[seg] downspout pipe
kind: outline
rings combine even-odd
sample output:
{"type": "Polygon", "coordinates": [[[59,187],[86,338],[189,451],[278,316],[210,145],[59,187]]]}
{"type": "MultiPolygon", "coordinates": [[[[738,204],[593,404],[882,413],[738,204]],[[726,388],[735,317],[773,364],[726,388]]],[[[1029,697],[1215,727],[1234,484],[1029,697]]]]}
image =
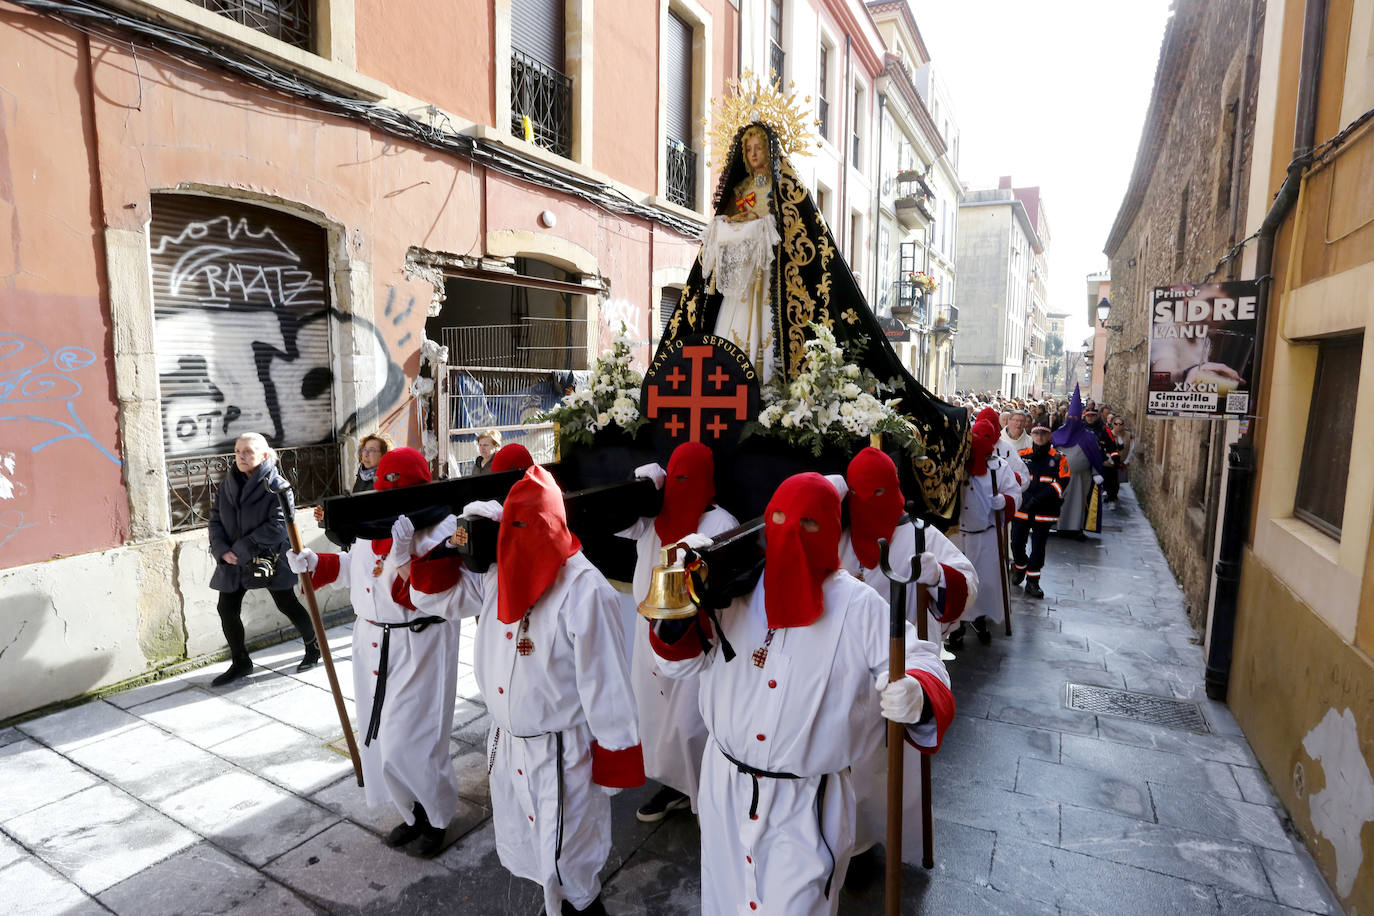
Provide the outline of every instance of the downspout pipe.
{"type": "MultiPolygon", "coordinates": [[[[1283,182],[1260,227],[1257,239],[1255,277],[1260,284],[1256,326],[1257,348],[1252,374],[1255,384],[1259,384],[1273,289],[1272,265],[1277,234],[1297,200],[1304,170],[1308,166],[1314,145],[1327,4],[1325,0],[1308,0],[1305,10],[1292,161],[1283,182]]],[[[1205,690],[1210,699],[1225,702],[1228,693],[1243,552],[1248,535],[1256,469],[1255,428],[1253,422],[1243,437],[1231,445],[1228,460],[1229,473],[1220,546],[1216,568],[1215,598],[1205,676],[1205,690]]]]}

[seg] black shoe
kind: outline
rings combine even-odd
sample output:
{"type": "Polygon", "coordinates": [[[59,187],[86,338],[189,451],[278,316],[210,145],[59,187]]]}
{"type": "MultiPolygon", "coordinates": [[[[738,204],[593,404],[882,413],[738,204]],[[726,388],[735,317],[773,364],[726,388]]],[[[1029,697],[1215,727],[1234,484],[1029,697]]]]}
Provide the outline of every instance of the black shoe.
{"type": "Polygon", "coordinates": [[[232,660],[230,667],[224,672],[214,678],[211,682],[211,687],[221,687],[247,676],[252,671],[253,665],[247,657],[232,660]]]}
{"type": "Polygon", "coordinates": [[[965,628],[965,624],[961,621],[958,626],[945,637],[944,644],[947,650],[952,651],[962,649],[964,645],[965,628]]]}
{"type": "Polygon", "coordinates": [[[438,855],[445,847],[447,829],[443,827],[425,826],[421,832],[420,839],[413,849],[413,854],[420,858],[432,858],[438,855]]]}
{"type": "Polygon", "coordinates": [[[649,801],[637,810],[636,817],[640,822],[649,823],[655,823],[662,820],[674,811],[686,809],[690,809],[690,801],[689,797],[675,789],[667,786],[662,786],[649,801]]]}
{"type": "Polygon", "coordinates": [[[321,657],[319,645],[317,641],[313,641],[305,645],[303,658],[296,668],[296,673],[303,673],[313,668],[319,661],[321,657]]]}
{"type": "Polygon", "coordinates": [[[413,808],[415,819],[414,823],[408,824],[403,822],[392,829],[383,840],[386,846],[394,848],[405,846],[421,836],[427,829],[431,829],[423,808],[417,801],[413,808]]]}
{"type": "Polygon", "coordinates": [[[859,892],[868,886],[877,878],[882,875],[885,867],[883,859],[879,856],[877,846],[873,846],[861,853],[852,856],[844,880],[844,887],[850,891],[859,892]]]}
{"type": "Polygon", "coordinates": [[[602,902],[599,894],[586,908],[580,910],[575,908],[569,901],[565,900],[562,902],[561,909],[562,916],[608,916],[602,902]]]}
{"type": "Polygon", "coordinates": [[[1024,590],[1024,596],[1041,600],[1045,595],[1040,586],[1038,577],[1035,578],[1029,578],[1026,583],[1024,590]]]}
{"type": "Polygon", "coordinates": [[[981,644],[986,645],[990,644],[991,640],[991,636],[989,619],[985,616],[980,616],[973,621],[972,625],[978,640],[981,644]]]}
{"type": "Polygon", "coordinates": [[[1024,568],[1013,566],[1010,575],[1010,581],[1012,585],[1018,585],[1026,578],[1026,571],[1024,568]]]}

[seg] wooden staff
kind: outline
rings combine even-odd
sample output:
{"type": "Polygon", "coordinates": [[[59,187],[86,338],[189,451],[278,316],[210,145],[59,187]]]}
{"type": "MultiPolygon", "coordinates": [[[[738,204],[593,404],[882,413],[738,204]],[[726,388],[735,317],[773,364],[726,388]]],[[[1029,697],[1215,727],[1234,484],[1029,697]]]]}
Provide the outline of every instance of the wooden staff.
{"type": "MultiPolygon", "coordinates": [[[[920,757],[920,773],[922,796],[922,826],[923,848],[922,866],[927,869],[933,869],[933,814],[931,784],[931,755],[923,753],[920,757]]],[[[924,641],[928,639],[928,610],[929,594],[927,586],[918,582],[917,603],[918,618],[916,624],[918,638],[924,641]]],[[[915,531],[916,539],[916,552],[918,557],[925,552],[925,533],[924,526],[918,524],[915,531]]]]}
{"type": "MultiPolygon", "coordinates": [[[[300,584],[305,595],[309,612],[331,691],[342,728],[358,785],[363,787],[364,781],[359,754],[356,744],[352,726],[343,700],[309,571],[299,574],[300,584]]],[[[292,550],[299,554],[302,550],[302,542],[294,520],[290,483],[283,481],[283,487],[273,490],[280,501],[292,550]]]]}
{"type": "Polygon", "coordinates": [[[989,471],[994,501],[997,505],[994,510],[994,517],[997,530],[997,541],[999,564],[999,575],[1004,613],[1004,622],[1005,636],[1012,636],[1012,628],[1009,593],[1007,553],[1007,534],[1004,516],[1005,512],[1005,502],[998,492],[996,472],[990,468],[989,471]]]}
{"type": "MultiPolygon", "coordinates": [[[[901,883],[905,724],[889,721],[887,725],[887,813],[885,880],[885,916],[901,916],[901,883]]],[[[920,551],[912,558],[912,566],[908,575],[903,576],[892,569],[889,556],[890,544],[886,539],[879,539],[881,571],[891,580],[889,596],[889,683],[895,683],[906,676],[905,663],[906,585],[915,578],[920,551]]]]}

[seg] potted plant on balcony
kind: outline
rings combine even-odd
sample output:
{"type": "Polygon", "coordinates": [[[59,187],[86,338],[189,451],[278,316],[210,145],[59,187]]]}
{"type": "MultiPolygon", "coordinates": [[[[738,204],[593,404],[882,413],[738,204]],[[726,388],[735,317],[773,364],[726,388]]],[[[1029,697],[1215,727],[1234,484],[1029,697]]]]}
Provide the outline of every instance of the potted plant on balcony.
{"type": "Polygon", "coordinates": [[[921,270],[911,272],[907,274],[907,279],[919,292],[922,296],[935,292],[939,285],[937,280],[932,276],[921,270]]]}
{"type": "Polygon", "coordinates": [[[921,177],[921,173],[917,170],[913,169],[901,169],[896,173],[895,180],[900,183],[916,181],[921,177]]]}

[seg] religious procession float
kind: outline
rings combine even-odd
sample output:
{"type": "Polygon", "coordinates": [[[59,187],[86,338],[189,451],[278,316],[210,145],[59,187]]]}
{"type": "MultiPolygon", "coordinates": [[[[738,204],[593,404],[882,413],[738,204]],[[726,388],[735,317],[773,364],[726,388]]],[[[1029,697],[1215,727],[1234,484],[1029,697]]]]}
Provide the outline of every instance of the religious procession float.
{"type": "MultiPolygon", "coordinates": [[[[643,375],[632,366],[632,341],[624,330],[593,368],[590,381],[535,420],[557,423],[557,459],[548,468],[565,492],[569,523],[586,553],[609,578],[627,580],[634,565],[633,543],[613,533],[657,512],[655,486],[634,476],[634,469],[653,462],[665,466],[672,451],[684,442],[701,442],[713,449],[717,502],[739,519],[757,520],[779,483],[802,470],[843,474],[852,455],[869,444],[879,445],[897,464],[909,513],[945,528],[955,519],[970,427],[966,412],[937,399],[907,372],[884,334],[814,201],[789,159],[816,145],[811,120],[796,97],[747,72],[716,109],[711,149],[724,153],[712,220],[703,234],[701,249],[655,353],[643,375]]],[[[475,500],[501,499],[524,472],[511,471],[325,501],[326,527],[345,536],[387,537],[397,514],[409,514],[419,528],[475,500]]],[[[718,538],[713,586],[721,599],[750,585],[748,579],[762,524],[746,522],[735,537],[718,538]]],[[[468,565],[481,569],[495,556],[495,523],[466,519],[468,565]]]]}

